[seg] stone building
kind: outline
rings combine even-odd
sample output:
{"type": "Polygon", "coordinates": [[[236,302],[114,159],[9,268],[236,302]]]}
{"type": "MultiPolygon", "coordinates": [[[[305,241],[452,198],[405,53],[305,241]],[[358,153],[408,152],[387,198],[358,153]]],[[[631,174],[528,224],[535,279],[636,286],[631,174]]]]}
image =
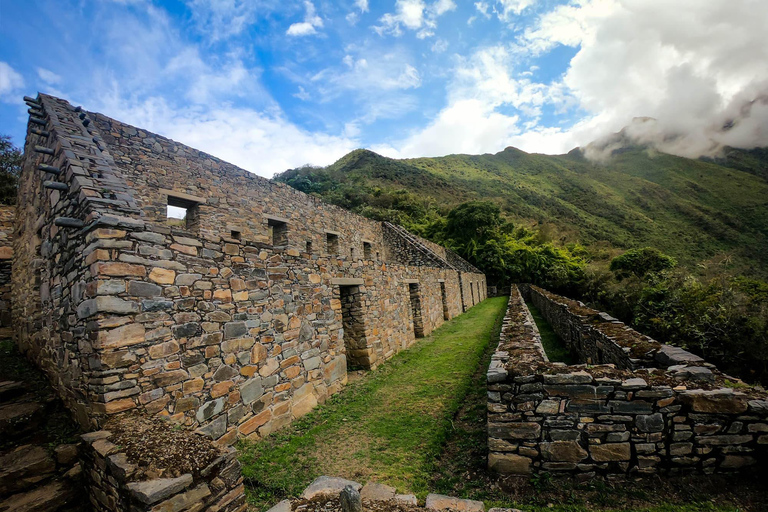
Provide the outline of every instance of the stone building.
{"type": "Polygon", "coordinates": [[[170,417],[191,427],[200,427],[221,444],[231,444],[238,436],[261,437],[305,414],[345,385],[348,367],[373,368],[486,297],[485,275],[451,252],[391,224],[369,220],[165,138],[78,107],[49,95],[26,99],[31,108],[13,237],[12,316],[20,349],[45,371],[85,429],[96,428],[107,415],[130,410],[170,417]],[[168,219],[168,211],[184,212],[183,219],[168,219]]]}

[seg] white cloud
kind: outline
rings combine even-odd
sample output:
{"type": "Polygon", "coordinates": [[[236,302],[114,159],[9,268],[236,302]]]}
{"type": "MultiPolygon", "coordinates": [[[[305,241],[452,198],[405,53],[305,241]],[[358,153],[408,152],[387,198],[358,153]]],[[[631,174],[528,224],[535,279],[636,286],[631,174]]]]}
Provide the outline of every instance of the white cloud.
{"type": "Polygon", "coordinates": [[[355,0],[355,4],[359,10],[363,13],[368,12],[369,10],[368,0],[355,0]]]}
{"type": "Polygon", "coordinates": [[[178,108],[170,105],[162,98],[152,97],[139,101],[121,96],[110,98],[99,107],[104,114],[130,124],[146,129],[208,153],[262,176],[270,177],[275,173],[309,163],[317,165],[328,165],[358,146],[360,142],[343,135],[336,136],[305,131],[286,120],[280,112],[267,113],[245,108],[222,106],[178,108]]]}
{"type": "Polygon", "coordinates": [[[481,1],[473,3],[476,9],[476,10],[486,18],[489,19],[491,16],[490,10],[490,6],[487,2],[481,1]]]}
{"type": "Polygon", "coordinates": [[[503,21],[510,21],[513,16],[521,14],[527,8],[535,4],[537,0],[497,0],[493,8],[499,19],[503,21]]]}
{"type": "Polygon", "coordinates": [[[38,77],[42,80],[47,84],[52,84],[53,85],[61,83],[62,79],[59,75],[47,69],[38,67],[36,70],[38,77]]]}
{"type": "MultiPolygon", "coordinates": [[[[497,151],[510,144],[531,152],[562,153],[628,126],[623,135],[636,142],[649,144],[663,151],[686,156],[713,155],[725,145],[748,148],[768,145],[768,51],[764,36],[768,20],[768,3],[684,0],[673,3],[663,0],[575,0],[544,14],[513,44],[479,49],[472,56],[459,60],[448,88],[447,103],[429,126],[390,146],[390,153],[408,156],[448,154],[457,151],[497,151]],[[560,44],[579,49],[562,77],[549,83],[535,83],[537,66],[520,67],[531,58],[541,57],[560,44]],[[544,106],[574,113],[581,118],[568,128],[543,124],[541,114],[544,106]],[[632,122],[633,116],[655,118],[632,122]],[[467,120],[462,124],[455,121],[461,116],[467,120]]],[[[533,2],[506,3],[510,13],[523,10],[533,2]]],[[[602,143],[610,146],[611,138],[602,143]]]]}
{"type": "Polygon", "coordinates": [[[298,92],[293,94],[293,96],[303,101],[308,101],[310,98],[310,94],[301,86],[299,86],[299,90],[298,92]]]}
{"type": "Polygon", "coordinates": [[[0,101],[12,103],[18,102],[20,99],[15,97],[19,89],[24,88],[24,82],[23,77],[8,64],[5,62],[0,61],[0,101]]]}
{"type": "Polygon", "coordinates": [[[274,0],[185,0],[192,14],[192,18],[195,22],[198,30],[201,34],[213,41],[223,40],[241,34],[259,18],[275,10],[280,4],[274,0]]]}
{"type": "Polygon", "coordinates": [[[448,12],[456,9],[456,4],[451,0],[438,0],[428,5],[422,0],[396,0],[395,13],[387,13],[379,19],[380,24],[372,28],[380,35],[389,34],[400,37],[403,33],[403,28],[417,32],[417,37],[423,39],[434,35],[437,24],[437,18],[448,12]]]}
{"type": "Polygon", "coordinates": [[[309,1],[304,1],[306,12],[304,22],[295,23],[289,26],[286,34],[290,36],[304,36],[316,34],[318,29],[323,27],[323,19],[317,15],[313,3],[309,1]]]}
{"type": "Polygon", "coordinates": [[[449,45],[448,41],[444,39],[438,38],[435,42],[431,47],[431,51],[435,53],[440,53],[444,52],[448,49],[449,45]]]}

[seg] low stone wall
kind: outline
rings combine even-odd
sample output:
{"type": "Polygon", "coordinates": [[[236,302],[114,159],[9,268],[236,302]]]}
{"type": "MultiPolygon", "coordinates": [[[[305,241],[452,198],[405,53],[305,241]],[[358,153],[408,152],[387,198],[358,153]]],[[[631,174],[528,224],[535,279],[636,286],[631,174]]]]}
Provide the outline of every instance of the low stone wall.
{"type": "Polygon", "coordinates": [[[768,461],[768,393],[721,374],[712,367],[676,365],[665,369],[649,368],[632,371],[617,369],[615,365],[567,365],[547,361],[525,303],[517,289],[513,287],[499,345],[488,372],[488,411],[489,467],[501,473],[524,474],[543,472],[575,475],[580,478],[611,474],[708,473],[763,467],[768,461]]]}
{"type": "MultiPolygon", "coordinates": [[[[215,448],[220,454],[206,466],[192,472],[170,477],[156,476],[152,479],[146,475],[154,470],[142,471],[141,463],[131,451],[126,453],[125,447],[112,443],[113,432],[102,430],[82,435],[83,445],[81,451],[81,462],[90,501],[95,512],[117,512],[211,510],[223,512],[241,512],[247,509],[241,472],[234,448],[215,448]]],[[[174,437],[197,436],[199,442],[211,443],[205,437],[189,432],[180,432],[174,437]]],[[[151,437],[142,441],[150,444],[154,443],[151,437]]],[[[169,423],[166,429],[173,429],[169,423]]],[[[175,441],[184,443],[184,439],[175,441]]]]}
{"type": "Polygon", "coordinates": [[[656,366],[663,367],[680,364],[690,364],[708,366],[701,358],[677,347],[666,345],[638,332],[606,313],[592,309],[579,302],[549,292],[533,285],[521,285],[520,290],[523,296],[536,306],[555,332],[578,357],[582,362],[592,364],[612,364],[621,369],[631,369],[656,366]]]}

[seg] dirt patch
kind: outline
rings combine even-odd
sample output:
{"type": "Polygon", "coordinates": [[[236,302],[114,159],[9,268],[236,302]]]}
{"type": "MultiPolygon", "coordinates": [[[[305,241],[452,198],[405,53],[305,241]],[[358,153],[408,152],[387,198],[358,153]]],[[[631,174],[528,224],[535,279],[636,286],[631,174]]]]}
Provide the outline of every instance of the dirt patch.
{"type": "Polygon", "coordinates": [[[128,415],[110,420],[103,428],[113,434],[108,440],[117,445],[126,455],[129,461],[138,467],[138,479],[163,478],[174,478],[186,473],[191,473],[197,478],[200,472],[224,453],[206,437],[178,427],[165,420],[128,415]]]}

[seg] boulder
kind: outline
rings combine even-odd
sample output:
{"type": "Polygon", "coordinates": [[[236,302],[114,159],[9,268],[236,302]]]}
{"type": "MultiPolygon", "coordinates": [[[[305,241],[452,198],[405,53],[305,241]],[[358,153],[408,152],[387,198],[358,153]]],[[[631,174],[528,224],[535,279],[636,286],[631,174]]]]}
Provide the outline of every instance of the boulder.
{"type": "Polygon", "coordinates": [[[348,485],[352,486],[355,490],[359,491],[362,487],[362,485],[356,482],[336,477],[320,476],[311,483],[304,491],[301,496],[303,499],[310,499],[319,495],[337,495],[348,485]]]}
{"type": "Polygon", "coordinates": [[[485,512],[484,502],[479,501],[463,499],[437,494],[429,494],[426,499],[426,503],[425,508],[429,510],[436,510],[440,511],[447,510],[463,512],[485,512]]]}

